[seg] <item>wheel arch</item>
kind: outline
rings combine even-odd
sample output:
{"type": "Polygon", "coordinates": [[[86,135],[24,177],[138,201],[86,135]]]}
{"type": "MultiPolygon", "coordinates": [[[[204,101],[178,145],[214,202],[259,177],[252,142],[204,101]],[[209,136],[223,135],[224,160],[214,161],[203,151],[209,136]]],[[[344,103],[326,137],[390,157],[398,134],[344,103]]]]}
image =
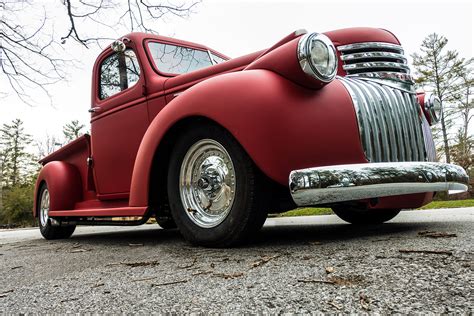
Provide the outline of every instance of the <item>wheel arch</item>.
{"type": "Polygon", "coordinates": [[[38,176],[35,187],[33,213],[34,217],[38,216],[37,212],[39,195],[39,191],[45,182],[50,193],[50,210],[70,210],[74,209],[75,203],[81,200],[82,196],[82,183],[79,171],[72,165],[66,162],[60,161],[53,161],[46,164],[41,170],[38,176]]]}

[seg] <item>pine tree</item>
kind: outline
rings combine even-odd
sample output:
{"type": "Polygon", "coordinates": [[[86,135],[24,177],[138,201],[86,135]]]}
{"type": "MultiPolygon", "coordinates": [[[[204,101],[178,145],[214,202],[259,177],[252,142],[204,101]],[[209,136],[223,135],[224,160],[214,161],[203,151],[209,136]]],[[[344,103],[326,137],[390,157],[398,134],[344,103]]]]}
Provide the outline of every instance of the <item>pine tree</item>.
{"type": "MultiPolygon", "coordinates": [[[[457,91],[460,78],[461,69],[464,65],[464,60],[460,58],[457,51],[447,50],[448,40],[443,36],[433,33],[426,37],[423,41],[420,49],[420,53],[415,53],[412,55],[413,59],[413,65],[416,71],[417,78],[416,82],[421,86],[436,93],[440,99],[443,107],[440,124],[442,145],[446,162],[451,163],[450,150],[450,140],[449,129],[454,125],[453,116],[452,101],[457,91]]],[[[437,132],[434,137],[438,136],[437,132]]]]}
{"type": "Polygon", "coordinates": [[[474,116],[474,88],[473,90],[474,83],[473,70],[471,66],[473,62],[472,58],[466,62],[460,73],[461,80],[458,86],[457,94],[455,96],[456,102],[456,106],[455,110],[459,117],[461,122],[456,139],[456,144],[452,147],[451,154],[454,162],[467,170],[473,166],[474,162],[474,138],[470,131],[471,120],[474,116]]]}
{"type": "Polygon", "coordinates": [[[63,126],[63,133],[66,140],[68,142],[72,141],[76,139],[84,134],[83,130],[85,126],[84,124],[80,124],[78,120],[72,120],[72,121],[68,123],[63,126]]]}
{"type": "Polygon", "coordinates": [[[23,183],[27,183],[30,179],[26,179],[30,176],[30,171],[33,164],[33,156],[27,152],[26,148],[32,141],[31,136],[24,131],[23,122],[19,119],[15,119],[9,124],[3,124],[3,126],[0,130],[0,146],[2,154],[2,178],[4,187],[16,186],[23,183]]]}

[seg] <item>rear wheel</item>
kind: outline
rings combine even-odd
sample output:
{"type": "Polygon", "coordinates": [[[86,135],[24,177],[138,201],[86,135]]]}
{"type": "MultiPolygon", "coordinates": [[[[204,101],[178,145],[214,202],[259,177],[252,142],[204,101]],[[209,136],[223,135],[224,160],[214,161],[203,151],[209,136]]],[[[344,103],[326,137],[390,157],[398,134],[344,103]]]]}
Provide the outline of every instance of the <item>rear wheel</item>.
{"type": "Polygon", "coordinates": [[[233,137],[226,131],[219,127],[210,125],[196,127],[181,136],[173,149],[168,176],[168,194],[172,215],[180,231],[185,238],[192,243],[205,246],[216,247],[226,247],[241,243],[254,233],[259,230],[265,221],[267,215],[264,209],[265,191],[258,171],[246,153],[233,137]]]}
{"type": "Polygon", "coordinates": [[[362,225],[367,224],[380,224],[390,220],[397,216],[401,210],[399,209],[369,209],[364,207],[346,206],[340,206],[331,208],[335,214],[343,220],[352,224],[362,225]]]}
{"type": "Polygon", "coordinates": [[[177,227],[176,224],[171,216],[162,216],[156,215],[155,218],[157,223],[161,228],[166,229],[173,229],[177,227]]]}
{"type": "Polygon", "coordinates": [[[75,225],[61,226],[54,226],[51,224],[51,220],[49,216],[50,204],[50,194],[46,184],[43,184],[40,188],[38,196],[37,210],[38,218],[38,223],[42,236],[46,239],[60,239],[69,238],[73,233],[76,227],[75,225]]]}

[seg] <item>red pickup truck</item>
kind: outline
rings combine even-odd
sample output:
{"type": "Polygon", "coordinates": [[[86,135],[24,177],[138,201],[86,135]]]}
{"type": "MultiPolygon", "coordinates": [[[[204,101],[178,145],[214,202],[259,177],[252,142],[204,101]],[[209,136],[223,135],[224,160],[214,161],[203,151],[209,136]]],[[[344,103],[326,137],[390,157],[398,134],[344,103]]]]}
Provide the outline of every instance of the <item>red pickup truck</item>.
{"type": "Polygon", "coordinates": [[[91,134],[81,137],[41,160],[43,166],[36,184],[34,214],[37,218],[42,235],[48,239],[69,238],[78,224],[117,225],[139,225],[154,216],[163,228],[177,227],[185,238],[195,244],[216,247],[230,246],[249,239],[263,224],[269,212],[282,212],[300,206],[325,205],[347,222],[360,224],[382,223],[396,216],[402,208],[414,208],[429,203],[436,191],[462,191],[467,189],[468,177],[463,169],[454,165],[435,162],[435,150],[429,126],[439,121],[440,100],[432,94],[416,93],[404,51],[397,38],[389,31],[371,28],[350,28],[323,33],[293,32],[268,49],[232,59],[206,46],[152,34],[132,33],[114,42],[99,55],[93,69],[91,103],[91,134]]]}

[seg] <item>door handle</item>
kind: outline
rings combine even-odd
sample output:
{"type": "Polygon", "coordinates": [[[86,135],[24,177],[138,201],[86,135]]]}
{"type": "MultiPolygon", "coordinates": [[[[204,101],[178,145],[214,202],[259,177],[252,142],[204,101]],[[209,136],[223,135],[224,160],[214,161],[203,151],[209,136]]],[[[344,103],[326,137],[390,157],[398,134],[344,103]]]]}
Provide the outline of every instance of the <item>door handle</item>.
{"type": "Polygon", "coordinates": [[[101,108],[99,107],[93,107],[87,110],[89,111],[87,112],[92,113],[96,113],[101,111],[101,108]]]}

